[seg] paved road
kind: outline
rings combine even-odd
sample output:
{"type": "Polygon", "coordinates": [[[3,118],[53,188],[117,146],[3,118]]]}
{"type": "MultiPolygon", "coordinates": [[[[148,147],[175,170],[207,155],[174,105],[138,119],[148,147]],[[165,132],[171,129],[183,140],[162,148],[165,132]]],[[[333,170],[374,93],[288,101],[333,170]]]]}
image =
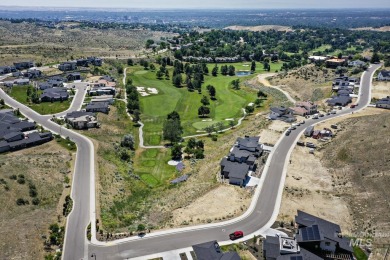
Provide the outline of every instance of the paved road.
{"type": "Polygon", "coordinates": [[[182,248],[188,247],[194,244],[210,240],[226,241],[229,233],[238,229],[249,235],[259,230],[266,230],[273,223],[277,216],[279,209],[286,171],[284,167],[297,140],[306,127],[326,120],[332,118],[355,112],[365,107],[369,104],[371,98],[370,91],[371,80],[374,72],[381,65],[374,65],[362,76],[359,104],[355,109],[346,108],[340,111],[335,115],[326,116],[320,119],[307,119],[305,124],[300,126],[289,135],[281,139],[271,155],[267,169],[263,174],[265,176],[264,183],[259,194],[258,199],[254,198],[255,207],[248,215],[226,223],[179,229],[165,232],[159,232],[148,234],[143,238],[134,238],[130,241],[117,242],[115,243],[111,242],[104,245],[89,245],[89,253],[95,253],[98,259],[123,259],[135,257],[182,248]]]}
{"type": "MultiPolygon", "coordinates": [[[[64,137],[68,137],[77,144],[77,156],[75,166],[71,196],[74,203],[73,209],[67,220],[67,227],[65,237],[65,241],[63,259],[82,259],[87,253],[86,229],[91,217],[90,212],[94,212],[95,206],[94,196],[90,204],[90,193],[94,193],[94,185],[89,185],[94,182],[94,150],[92,142],[87,138],[66,128],[60,126],[49,120],[51,116],[43,116],[11,98],[0,89],[0,97],[4,99],[6,104],[14,108],[19,108],[20,112],[30,119],[43,126],[50,131],[60,134],[64,137]]],[[[83,91],[79,91],[75,98],[76,98],[73,108],[75,109],[83,98],[83,91]]]]}

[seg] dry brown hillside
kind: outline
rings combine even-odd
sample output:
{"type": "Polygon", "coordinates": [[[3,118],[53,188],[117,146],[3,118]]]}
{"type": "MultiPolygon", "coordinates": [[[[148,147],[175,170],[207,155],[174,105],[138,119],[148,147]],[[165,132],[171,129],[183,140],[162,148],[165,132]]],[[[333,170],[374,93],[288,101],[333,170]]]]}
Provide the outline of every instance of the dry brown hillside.
{"type": "Polygon", "coordinates": [[[343,121],[342,125],[345,130],[339,133],[335,139],[322,151],[322,164],[327,167],[333,176],[333,180],[334,192],[339,196],[348,202],[350,211],[352,215],[354,233],[373,238],[375,243],[380,247],[384,244],[389,245],[390,241],[390,155],[390,136],[389,132],[390,128],[390,117],[388,113],[383,114],[354,118],[343,121]]]}

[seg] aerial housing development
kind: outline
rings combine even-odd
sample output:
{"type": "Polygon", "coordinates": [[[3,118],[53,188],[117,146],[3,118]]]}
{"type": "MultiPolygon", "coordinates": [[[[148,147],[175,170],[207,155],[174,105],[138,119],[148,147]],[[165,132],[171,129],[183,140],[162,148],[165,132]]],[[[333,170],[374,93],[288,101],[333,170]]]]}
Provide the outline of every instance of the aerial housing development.
{"type": "Polygon", "coordinates": [[[0,259],[97,260],[151,259],[168,260],[284,260],[345,260],[390,259],[389,176],[390,152],[387,148],[390,124],[390,5],[376,0],[366,3],[346,0],[336,3],[298,0],[281,2],[244,0],[239,2],[216,0],[212,2],[190,1],[96,1],[92,3],[30,1],[20,0],[17,5],[2,3],[0,15],[0,205],[0,259]]]}

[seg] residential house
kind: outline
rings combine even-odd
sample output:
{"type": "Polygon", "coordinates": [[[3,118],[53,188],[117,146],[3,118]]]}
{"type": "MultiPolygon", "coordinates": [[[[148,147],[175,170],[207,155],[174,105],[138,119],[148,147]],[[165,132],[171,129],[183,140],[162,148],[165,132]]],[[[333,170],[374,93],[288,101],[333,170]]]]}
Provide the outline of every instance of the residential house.
{"type": "Polygon", "coordinates": [[[76,61],[76,65],[79,66],[84,67],[88,67],[90,62],[89,61],[88,59],[77,59],[76,61]]]}
{"type": "Polygon", "coordinates": [[[289,108],[295,115],[299,115],[303,116],[310,115],[314,114],[318,112],[318,106],[314,103],[310,101],[305,101],[307,102],[297,102],[295,105],[295,107],[291,107],[289,108]]]}
{"type": "Polygon", "coordinates": [[[23,132],[34,130],[36,127],[35,123],[27,121],[23,121],[14,115],[13,110],[9,109],[0,110],[0,152],[5,152],[12,151],[39,144],[49,141],[52,139],[51,133],[25,133],[23,132]]]}
{"type": "Polygon", "coordinates": [[[90,112],[78,111],[73,111],[75,112],[67,113],[65,117],[65,122],[72,126],[75,129],[79,129],[79,130],[99,127],[99,124],[96,118],[96,117],[95,113],[90,112]]]}
{"type": "Polygon", "coordinates": [[[67,61],[69,62],[64,62],[59,65],[58,68],[59,70],[64,71],[69,71],[76,70],[77,68],[77,62],[75,61],[67,61]]]}
{"type": "Polygon", "coordinates": [[[113,95],[102,95],[100,96],[94,96],[91,100],[91,102],[108,102],[111,106],[114,102],[114,98],[113,95]]]}
{"type": "Polygon", "coordinates": [[[110,110],[109,106],[109,102],[104,102],[105,101],[101,102],[89,102],[91,103],[87,104],[86,109],[87,112],[100,112],[108,114],[110,110]]]}
{"type": "Polygon", "coordinates": [[[349,67],[362,67],[366,66],[366,62],[360,60],[357,60],[353,61],[349,61],[348,64],[349,67]]]}
{"type": "Polygon", "coordinates": [[[75,73],[71,73],[66,76],[66,77],[68,81],[72,81],[81,80],[81,74],[78,72],[73,72],[75,73]]]}
{"type": "Polygon", "coordinates": [[[26,61],[24,62],[20,62],[14,63],[15,68],[18,70],[22,70],[31,68],[35,66],[34,63],[35,62],[30,61],[26,61]]]}
{"type": "Polygon", "coordinates": [[[379,72],[378,75],[377,79],[380,81],[390,81],[390,71],[386,70],[383,70],[379,72]]]}
{"type": "Polygon", "coordinates": [[[309,56],[308,59],[312,62],[323,62],[327,60],[328,59],[329,59],[328,57],[324,56],[320,56],[312,55],[314,56],[309,56]]]}
{"type": "Polygon", "coordinates": [[[116,82],[115,78],[111,76],[107,75],[104,75],[100,77],[99,80],[104,80],[108,82],[116,82]]]}
{"type": "Polygon", "coordinates": [[[266,260],[283,260],[287,259],[302,260],[309,259],[313,260],[328,259],[338,259],[353,260],[353,250],[348,239],[343,237],[339,225],[298,210],[298,214],[295,218],[297,231],[294,237],[274,236],[266,236],[266,238],[263,242],[263,255],[266,260]]]}
{"type": "Polygon", "coordinates": [[[28,85],[30,83],[30,79],[26,78],[18,78],[20,79],[15,79],[7,81],[5,81],[3,82],[4,86],[11,87],[15,85],[17,86],[24,85],[28,85]]]}
{"type": "Polygon", "coordinates": [[[334,59],[330,59],[325,61],[326,67],[331,68],[337,68],[339,66],[343,66],[347,65],[346,60],[347,59],[343,59],[333,58],[334,59]]]}
{"type": "Polygon", "coordinates": [[[34,69],[28,69],[26,73],[24,73],[24,77],[26,77],[30,79],[37,78],[41,77],[42,76],[42,72],[40,70],[34,69]]]}
{"type": "Polygon", "coordinates": [[[241,259],[237,252],[222,252],[221,248],[220,247],[216,240],[194,245],[192,247],[196,256],[196,260],[239,260],[241,259]]]}
{"type": "Polygon", "coordinates": [[[330,106],[345,106],[352,102],[352,98],[348,95],[349,96],[343,95],[336,95],[338,96],[334,96],[326,101],[330,106]]]}
{"type": "Polygon", "coordinates": [[[115,95],[116,93],[116,89],[112,87],[95,87],[89,90],[88,89],[88,94],[91,96],[110,95],[115,95]]]}
{"type": "Polygon", "coordinates": [[[69,96],[69,95],[66,88],[60,87],[57,87],[53,88],[48,88],[44,90],[40,97],[41,102],[48,102],[63,101],[68,100],[69,96]]]}
{"type": "Polygon", "coordinates": [[[302,211],[298,210],[298,214],[295,217],[295,221],[298,228],[296,235],[296,239],[300,246],[304,248],[310,248],[314,246],[318,247],[324,251],[335,253],[341,253],[346,255],[350,255],[352,260],[353,250],[351,246],[348,238],[343,237],[340,226],[336,224],[310,214],[306,213],[302,211]]]}
{"type": "Polygon", "coordinates": [[[221,160],[220,166],[221,168],[221,175],[224,178],[229,179],[229,183],[231,184],[243,186],[247,179],[249,171],[254,171],[256,168],[255,160],[263,153],[263,145],[259,143],[259,137],[252,137],[246,136],[243,138],[238,138],[236,142],[230,151],[229,155],[221,160]]]}
{"type": "Polygon", "coordinates": [[[0,66],[0,75],[5,74],[11,73],[13,72],[17,72],[16,68],[14,67],[16,66],[0,66]]]}
{"type": "Polygon", "coordinates": [[[287,122],[292,122],[296,121],[296,119],[293,115],[293,111],[292,111],[288,108],[282,106],[280,107],[271,107],[270,110],[269,119],[274,120],[281,120],[287,122]]]}
{"type": "Polygon", "coordinates": [[[383,108],[390,109],[390,96],[385,97],[387,98],[380,99],[380,100],[376,102],[376,107],[379,108],[383,108]]]}
{"type": "Polygon", "coordinates": [[[103,62],[101,58],[95,57],[87,57],[87,58],[89,62],[90,63],[95,66],[102,66],[102,64],[103,62]]]}

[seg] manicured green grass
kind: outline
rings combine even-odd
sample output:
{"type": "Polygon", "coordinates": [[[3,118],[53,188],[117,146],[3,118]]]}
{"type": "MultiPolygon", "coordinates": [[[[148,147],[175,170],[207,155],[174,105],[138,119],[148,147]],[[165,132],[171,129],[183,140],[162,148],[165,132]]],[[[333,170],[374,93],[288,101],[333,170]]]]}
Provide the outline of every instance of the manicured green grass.
{"type": "Polygon", "coordinates": [[[327,49],[330,49],[332,46],[328,44],[324,44],[317,48],[312,50],[310,53],[312,54],[318,52],[323,52],[327,49]]]}
{"type": "MultiPolygon", "coordinates": [[[[128,69],[128,75],[132,79],[135,86],[152,87],[158,90],[158,94],[144,97],[140,96],[141,114],[141,119],[145,126],[143,129],[144,133],[145,145],[157,145],[161,143],[163,123],[169,113],[175,110],[180,114],[182,125],[184,129],[183,136],[197,134],[207,126],[219,122],[223,122],[227,125],[226,119],[234,118],[235,120],[243,116],[242,108],[256,99],[256,94],[254,90],[241,86],[241,90],[232,90],[231,83],[233,80],[239,78],[242,83],[247,79],[254,77],[256,74],[242,77],[218,75],[216,78],[210,75],[205,75],[205,81],[202,86],[202,95],[197,92],[189,92],[185,86],[178,88],[174,87],[171,80],[157,80],[155,71],[147,71],[139,66],[135,66],[128,69]],[[198,109],[201,105],[200,101],[203,95],[209,96],[205,86],[210,84],[216,88],[216,100],[210,100],[210,106],[211,112],[208,118],[199,118],[198,113],[198,109]],[[203,121],[211,118],[212,121],[203,121]]],[[[238,70],[250,69],[250,62],[248,67],[242,67],[243,63],[232,63],[238,72],[238,70]]],[[[280,69],[281,63],[271,63],[271,71],[280,69]]],[[[262,72],[262,64],[258,63],[255,71],[262,72]]],[[[209,71],[213,68],[214,64],[209,64],[209,71]]],[[[172,75],[172,68],[169,67],[170,75],[172,75]]],[[[218,68],[222,65],[218,63],[218,68]]]]}
{"type": "Polygon", "coordinates": [[[72,100],[69,100],[61,102],[43,102],[39,104],[35,104],[27,102],[27,90],[28,86],[14,86],[10,92],[10,96],[17,100],[19,102],[28,106],[32,109],[38,113],[43,115],[52,114],[58,113],[66,110],[70,107],[71,101],[72,100]]]}
{"type": "Polygon", "coordinates": [[[357,246],[354,246],[353,248],[354,254],[357,260],[367,260],[368,258],[367,256],[361,248],[357,246]]]}
{"type": "Polygon", "coordinates": [[[153,187],[164,186],[171,180],[175,178],[178,174],[174,166],[167,165],[170,158],[170,149],[145,149],[136,156],[134,165],[135,173],[140,176],[142,180],[146,182],[149,186],[153,187]]]}

